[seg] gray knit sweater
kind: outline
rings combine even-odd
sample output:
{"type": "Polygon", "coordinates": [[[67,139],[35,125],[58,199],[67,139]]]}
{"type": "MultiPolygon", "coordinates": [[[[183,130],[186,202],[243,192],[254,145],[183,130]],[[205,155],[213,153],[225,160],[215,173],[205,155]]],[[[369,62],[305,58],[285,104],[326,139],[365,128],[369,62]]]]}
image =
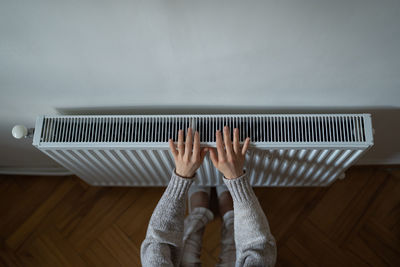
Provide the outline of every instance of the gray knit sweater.
{"type": "MultiPolygon", "coordinates": [[[[182,243],[187,192],[194,179],[186,179],[177,175],[174,170],[169,184],[154,211],[150,220],[147,232],[146,237],[141,246],[141,260],[143,266],[179,266],[182,253],[182,243]]],[[[246,174],[234,179],[223,179],[229,190],[232,196],[234,204],[234,234],[236,249],[236,266],[271,266],[275,264],[276,258],[276,245],[275,240],[270,231],[267,219],[248,181],[246,174]]]]}

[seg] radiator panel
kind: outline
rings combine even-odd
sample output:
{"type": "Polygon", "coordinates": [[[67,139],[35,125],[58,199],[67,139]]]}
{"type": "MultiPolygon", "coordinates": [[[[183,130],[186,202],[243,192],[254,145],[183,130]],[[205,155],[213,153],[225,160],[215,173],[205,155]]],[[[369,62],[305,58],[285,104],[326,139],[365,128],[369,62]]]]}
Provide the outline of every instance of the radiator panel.
{"type": "MultiPolygon", "coordinates": [[[[373,144],[371,120],[369,114],[351,114],[267,115],[255,114],[257,115],[190,115],[156,116],[42,116],[37,119],[34,140],[34,145],[49,156],[91,185],[102,186],[167,186],[174,166],[174,162],[167,143],[169,138],[177,139],[177,131],[184,127],[192,127],[200,132],[202,146],[215,146],[215,130],[222,129],[224,125],[229,125],[232,129],[239,126],[242,142],[246,136],[251,136],[252,144],[246,156],[245,168],[253,186],[326,186],[333,182],[373,144]]],[[[221,174],[213,166],[208,154],[197,173],[198,178],[195,182],[202,185],[215,186],[223,183],[221,174]]]]}

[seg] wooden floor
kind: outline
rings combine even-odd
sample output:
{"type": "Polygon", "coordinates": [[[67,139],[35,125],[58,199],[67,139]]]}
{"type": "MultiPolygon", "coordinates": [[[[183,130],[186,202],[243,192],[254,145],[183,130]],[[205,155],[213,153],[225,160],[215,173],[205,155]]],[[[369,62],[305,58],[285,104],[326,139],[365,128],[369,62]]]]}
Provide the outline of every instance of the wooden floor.
{"type": "MultiPolygon", "coordinates": [[[[140,244],[144,238],[149,218],[163,191],[163,188],[110,188],[90,187],[75,177],[52,177],[2,176],[0,180],[0,265],[13,266],[140,266],[140,244]]],[[[400,266],[400,173],[398,168],[370,167],[354,167],[348,171],[345,179],[338,181],[328,188],[256,188],[255,191],[269,219],[272,232],[277,239],[278,251],[277,266],[400,266]]],[[[216,263],[219,251],[220,219],[219,217],[207,226],[204,238],[202,258],[205,266],[212,266],[216,263]]]]}

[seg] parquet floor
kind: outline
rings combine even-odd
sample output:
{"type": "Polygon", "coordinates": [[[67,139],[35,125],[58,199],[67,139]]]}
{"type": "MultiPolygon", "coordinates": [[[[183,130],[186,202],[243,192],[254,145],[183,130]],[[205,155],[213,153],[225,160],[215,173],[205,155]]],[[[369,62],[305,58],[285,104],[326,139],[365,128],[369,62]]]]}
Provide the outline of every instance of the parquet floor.
{"type": "MultiPolygon", "coordinates": [[[[140,266],[140,244],[144,238],[149,218],[163,191],[163,188],[110,188],[90,187],[76,177],[51,177],[1,176],[0,181],[0,265],[5,266],[140,266]]],[[[272,231],[277,240],[278,248],[278,259],[277,266],[400,266],[400,173],[398,168],[372,167],[353,167],[348,171],[346,179],[338,181],[328,188],[256,188],[255,191],[268,217],[272,231]]],[[[204,238],[203,257],[204,266],[215,266],[219,251],[220,217],[207,226],[204,238]]]]}

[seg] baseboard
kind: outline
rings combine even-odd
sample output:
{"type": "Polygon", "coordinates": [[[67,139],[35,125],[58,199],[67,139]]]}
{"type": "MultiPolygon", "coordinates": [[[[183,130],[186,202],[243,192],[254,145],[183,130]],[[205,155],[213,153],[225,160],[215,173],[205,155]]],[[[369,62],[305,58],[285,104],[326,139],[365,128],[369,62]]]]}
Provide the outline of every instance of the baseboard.
{"type": "Polygon", "coordinates": [[[354,164],[356,165],[400,165],[400,158],[398,157],[393,157],[391,158],[380,159],[368,158],[363,158],[354,164]]]}
{"type": "Polygon", "coordinates": [[[37,167],[39,168],[33,167],[0,167],[0,175],[29,175],[36,176],[34,175],[63,176],[72,175],[72,173],[66,169],[61,167],[37,167]]]}

